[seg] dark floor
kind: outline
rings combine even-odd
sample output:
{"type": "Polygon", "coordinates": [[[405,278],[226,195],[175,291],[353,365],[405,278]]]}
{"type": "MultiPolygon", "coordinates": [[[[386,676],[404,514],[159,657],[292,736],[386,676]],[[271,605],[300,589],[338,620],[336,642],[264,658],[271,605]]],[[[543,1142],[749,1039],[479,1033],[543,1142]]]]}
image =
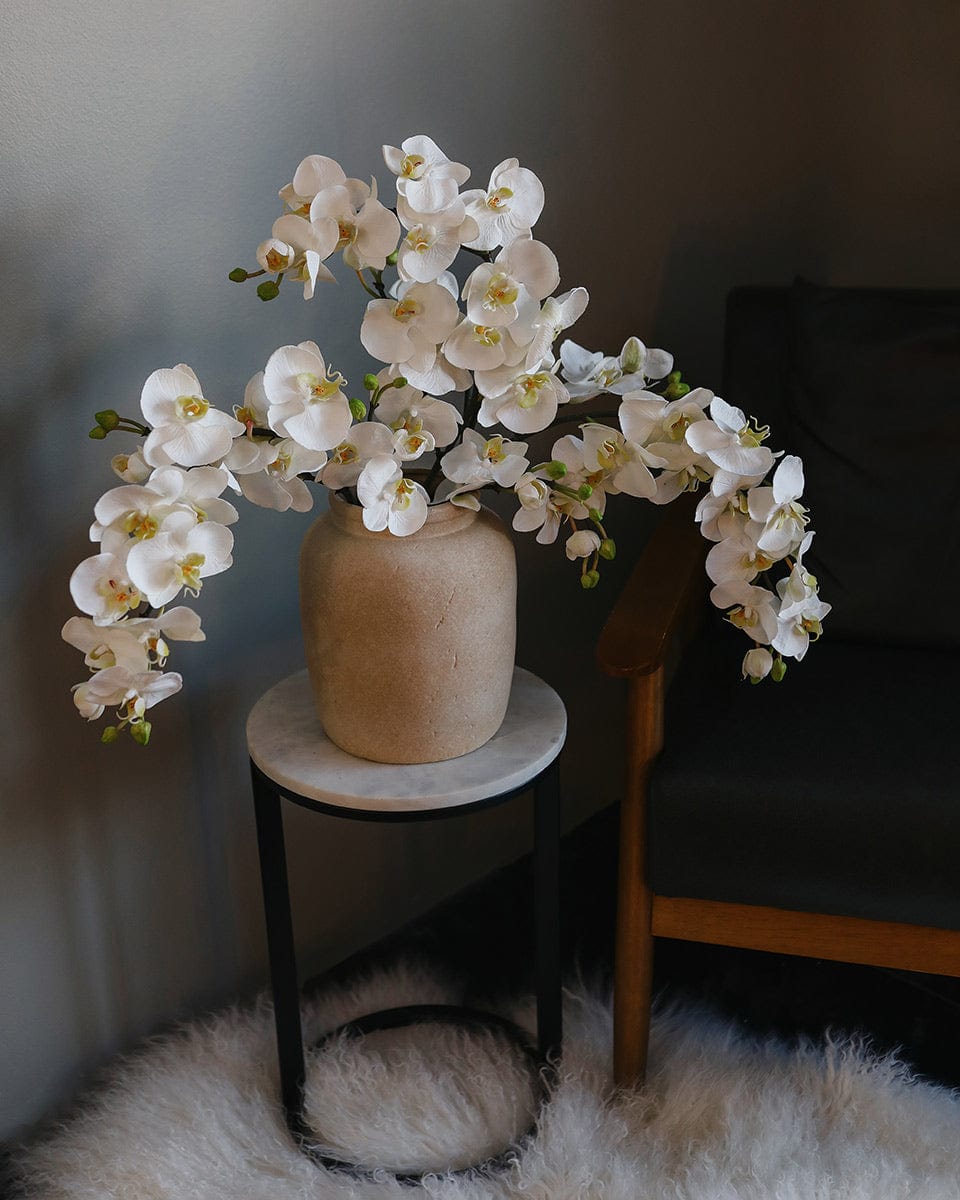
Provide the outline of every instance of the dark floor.
{"type": "MultiPolygon", "coordinates": [[[[877,1050],[896,1049],[919,1076],[953,1087],[960,1087],[960,980],[920,974],[674,941],[658,940],[655,961],[655,992],[663,998],[706,1000],[717,1010],[756,1032],[820,1038],[826,1030],[866,1035],[877,1050]]],[[[474,1001],[531,986],[531,862],[526,857],[473,886],[419,920],[306,986],[326,986],[366,964],[414,954],[442,964],[464,982],[474,1001]]],[[[609,982],[612,976],[618,810],[615,806],[601,812],[564,837],[561,864],[563,951],[567,967],[579,967],[586,978],[609,982]]]]}

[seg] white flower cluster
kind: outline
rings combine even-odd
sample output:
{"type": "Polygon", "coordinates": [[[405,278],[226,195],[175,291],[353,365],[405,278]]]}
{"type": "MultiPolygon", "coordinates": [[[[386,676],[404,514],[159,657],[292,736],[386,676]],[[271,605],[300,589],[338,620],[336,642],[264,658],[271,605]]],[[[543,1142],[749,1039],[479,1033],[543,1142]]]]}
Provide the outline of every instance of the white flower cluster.
{"type": "Polygon", "coordinates": [[[188,607],[165,608],[183,592],[197,597],[204,579],[230,567],[236,509],[220,496],[228,487],[261,507],[308,511],[314,482],[362,506],[366,528],[408,537],[423,526],[431,504],[446,502],[477,509],[480,489],[512,490],[518,503],[512,526],[548,544],[566,530],[566,555],[580,561],[582,586],[596,586],[601,559],[616,554],[603,524],[607,496],[623,493],[660,504],[709,484],[696,512],[703,534],[715,544],[706,559],[714,603],[755,642],[743,661],[745,677],[782,676],[784,657],[802,658],[828,610],[801,561],[810,540],[799,458],[777,456],[763,444],[767,433],[713,393],[681,383],[671,355],[630,337],[616,357],[555,340],[584,312],[589,297],[581,286],[556,295],[560,279],[556,257],[531,233],[545,202],[536,174],[509,158],[494,168],[485,189],[461,190],[471,174],[424,135],[382,149],[384,161],[397,180],[394,209],[380,202],[376,184],[348,178],[338,162],[309,155],[279,193],[285,209],[256,253],[260,271],[232,271],[235,281],[273,273],[257,290],[262,299],[273,299],[286,278],[300,281],[309,300],[318,281],[336,281],[326,262],[337,252],[370,295],[358,332],[362,347],[383,366],[363,379],[366,401],[346,397],[347,382],[312,341],[280,347],[250,380],[232,416],[212,406],[186,364],[154,371],[142,386],[142,421],[99,412],[94,437],[122,430],[144,438],[138,451],[112,459],[122,482],[97,502],[91,535],[101,552],[81,562],[71,577],[71,593],[80,613],[65,624],[62,636],[83,652],[92,677],[74,688],[75,704],[89,720],[116,708],[118,722],[103,732],[109,742],[125,727],[143,744],[150,736],[145,710],[181,688],[181,675],[163,670],[171,640],[203,640],[199,619],[188,607]],[[616,426],[591,417],[553,443],[549,458],[535,462],[524,440],[565,419],[560,408],[603,395],[619,398],[616,426]],[[463,251],[479,260],[460,280],[451,270],[463,251]],[[776,563],[785,565],[773,589],[760,580],[776,563]],[[389,266],[397,271],[389,288],[382,275],[389,266]]]}

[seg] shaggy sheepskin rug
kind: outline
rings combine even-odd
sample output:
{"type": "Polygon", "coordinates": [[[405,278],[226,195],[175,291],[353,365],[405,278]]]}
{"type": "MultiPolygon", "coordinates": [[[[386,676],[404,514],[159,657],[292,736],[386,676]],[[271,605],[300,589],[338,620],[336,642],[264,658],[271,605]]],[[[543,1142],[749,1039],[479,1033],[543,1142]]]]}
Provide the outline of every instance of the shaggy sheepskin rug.
{"type": "MultiPolygon", "coordinates": [[[[385,1173],[359,1178],[320,1168],[292,1145],[280,1115],[272,1017],[268,1001],[224,1011],[152,1040],[116,1065],[73,1114],[20,1151],[16,1165],[24,1195],[45,1200],[367,1200],[425,1195],[443,1200],[842,1200],[960,1200],[960,1093],[917,1080],[901,1062],[850,1039],[795,1045],[749,1035],[707,1011],[677,1006],[661,1008],[654,1022],[649,1079],[643,1090],[617,1093],[610,1082],[611,1020],[609,998],[576,981],[566,991],[564,1057],[535,1132],[495,1174],[433,1174],[410,1186],[385,1173]]],[[[500,1035],[437,1025],[334,1040],[307,1060],[307,1119],[327,1145],[366,1163],[388,1164],[397,1172],[461,1166],[493,1155],[529,1124],[535,1105],[530,1075],[519,1051],[500,1035]]],[[[372,1009],[418,1003],[463,1003],[454,986],[427,969],[404,966],[382,971],[304,1002],[306,1042],[372,1009]]],[[[530,1029],[532,1006],[527,1000],[498,1005],[502,1015],[530,1029]]]]}

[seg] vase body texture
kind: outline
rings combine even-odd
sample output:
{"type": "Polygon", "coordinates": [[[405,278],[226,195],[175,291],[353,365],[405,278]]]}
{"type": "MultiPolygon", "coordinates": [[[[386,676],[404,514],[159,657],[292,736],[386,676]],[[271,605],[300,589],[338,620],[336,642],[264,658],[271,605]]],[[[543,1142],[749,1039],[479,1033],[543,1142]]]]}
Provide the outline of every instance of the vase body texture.
{"type": "Polygon", "coordinates": [[[388,531],[372,532],[363,526],[362,509],[332,496],[329,510],[309,528],[300,556],[300,607],[307,666],[321,723],[329,739],[349,753],[372,761],[398,764],[440,761],[466,754],[484,744],[502,724],[509,698],[516,648],[516,557],[512,537],[496,514],[441,504],[431,508],[425,525],[414,534],[399,538],[388,531]]]}

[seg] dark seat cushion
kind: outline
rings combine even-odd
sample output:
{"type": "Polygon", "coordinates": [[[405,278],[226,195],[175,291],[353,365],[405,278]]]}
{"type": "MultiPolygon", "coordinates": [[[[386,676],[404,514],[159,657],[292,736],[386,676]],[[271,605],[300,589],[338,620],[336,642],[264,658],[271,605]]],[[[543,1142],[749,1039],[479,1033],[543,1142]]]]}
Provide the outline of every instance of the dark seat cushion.
{"type": "Polygon", "coordinates": [[[754,686],[740,680],[739,667],[746,639],[714,619],[691,648],[668,694],[666,746],[651,779],[649,867],[653,890],[659,893],[960,928],[960,695],[956,687],[960,653],[845,644],[825,634],[800,663],[791,663],[785,681],[754,686]]]}

